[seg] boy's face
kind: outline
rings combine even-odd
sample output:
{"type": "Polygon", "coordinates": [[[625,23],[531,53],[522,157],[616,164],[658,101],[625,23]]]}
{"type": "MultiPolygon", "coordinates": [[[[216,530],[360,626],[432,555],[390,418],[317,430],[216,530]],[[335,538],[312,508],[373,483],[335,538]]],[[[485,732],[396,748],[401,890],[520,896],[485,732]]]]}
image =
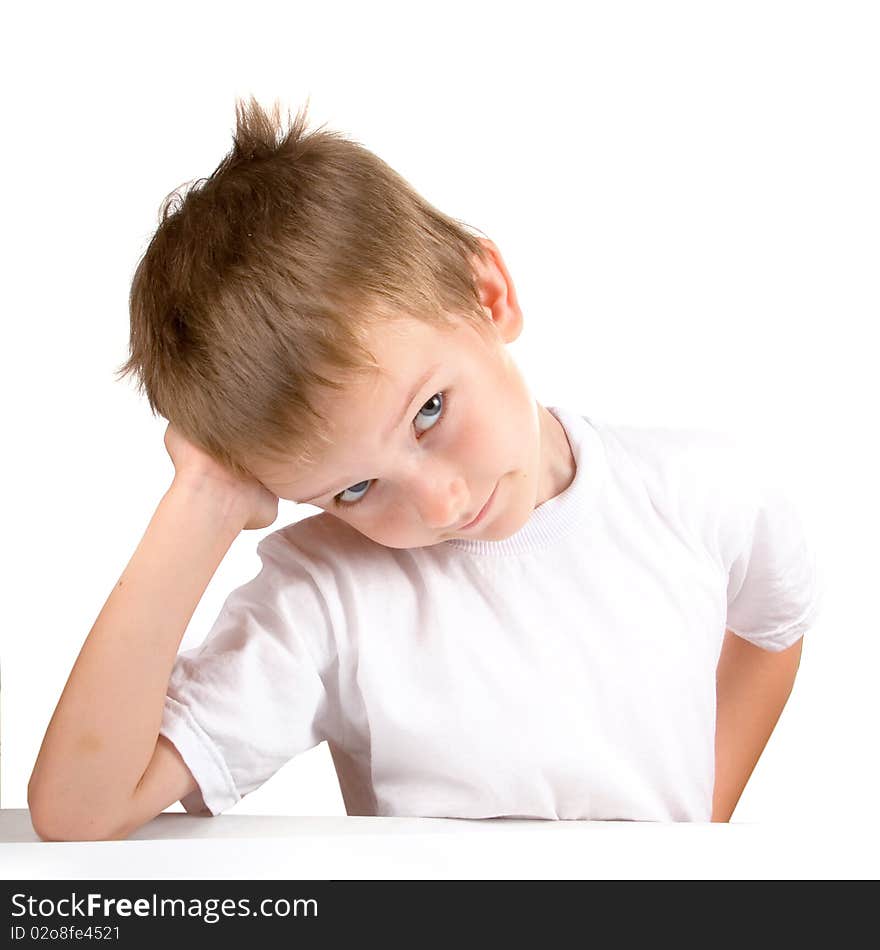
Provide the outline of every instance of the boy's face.
{"type": "MultiPolygon", "coordinates": [[[[369,342],[383,372],[351,384],[321,405],[327,416],[332,444],[318,462],[304,469],[281,465],[252,467],[256,477],[278,497],[321,507],[369,538],[391,548],[423,547],[454,538],[502,540],[523,527],[535,506],[569,483],[574,470],[569,447],[558,421],[534,400],[505,346],[518,336],[523,319],[511,287],[495,295],[490,279],[485,297],[487,320],[495,324],[487,338],[463,320],[450,329],[406,318],[377,326],[369,342]],[[491,502],[476,525],[468,526],[491,497],[491,502]]],[[[498,256],[500,271],[494,275],[501,283],[510,282],[498,256]]]]}

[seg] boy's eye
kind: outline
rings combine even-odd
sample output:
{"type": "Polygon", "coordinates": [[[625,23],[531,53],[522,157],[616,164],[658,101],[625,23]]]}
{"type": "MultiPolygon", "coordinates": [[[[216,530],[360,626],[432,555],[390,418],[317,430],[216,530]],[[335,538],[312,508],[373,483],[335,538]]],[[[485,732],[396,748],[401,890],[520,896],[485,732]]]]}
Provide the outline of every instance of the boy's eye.
{"type": "Polygon", "coordinates": [[[335,496],[333,500],[337,504],[352,504],[362,498],[366,493],[372,481],[368,480],[359,483],[344,490],[335,496]],[[356,496],[354,498],[344,497],[351,492],[356,496]]]}
{"type": "MultiPolygon", "coordinates": [[[[434,426],[441,417],[444,407],[444,393],[436,393],[422,406],[413,423],[419,433],[426,431],[434,426]],[[428,424],[422,429],[418,428],[417,423],[421,416],[428,424]]],[[[358,483],[346,489],[334,496],[333,501],[335,505],[342,506],[354,504],[362,499],[366,494],[373,480],[367,480],[358,483]],[[345,497],[352,494],[356,497],[345,497]]]]}
{"type": "Polygon", "coordinates": [[[425,426],[424,430],[416,430],[419,431],[425,431],[433,426],[439,418],[443,408],[443,402],[444,398],[443,393],[436,393],[422,406],[414,421],[414,426],[423,413],[429,424],[425,426]]]}

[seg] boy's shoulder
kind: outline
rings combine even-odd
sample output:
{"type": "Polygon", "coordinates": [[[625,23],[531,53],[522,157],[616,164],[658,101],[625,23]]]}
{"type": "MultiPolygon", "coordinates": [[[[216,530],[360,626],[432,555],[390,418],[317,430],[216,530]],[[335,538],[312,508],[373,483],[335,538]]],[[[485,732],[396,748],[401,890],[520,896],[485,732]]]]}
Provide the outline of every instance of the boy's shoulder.
{"type": "Polygon", "coordinates": [[[639,425],[608,423],[601,423],[596,426],[606,437],[607,441],[617,446],[635,459],[640,459],[653,465],[671,464],[685,465],[712,457],[723,457],[742,451],[745,441],[741,435],[719,428],[684,426],[639,425]]]}
{"type": "Polygon", "coordinates": [[[344,565],[361,566],[368,562],[374,562],[377,556],[388,550],[360,533],[340,519],[324,510],[283,526],[265,535],[257,545],[257,552],[264,563],[271,562],[279,566],[288,567],[298,564],[313,570],[325,570],[333,572],[344,565]]]}
{"type": "Polygon", "coordinates": [[[724,510],[733,515],[735,508],[751,509],[762,494],[773,470],[774,459],[762,451],[758,444],[744,433],[720,428],[618,425],[600,425],[611,466],[622,476],[628,472],[647,488],[655,502],[673,506],[679,517],[689,511],[695,517],[712,519],[724,510]]]}

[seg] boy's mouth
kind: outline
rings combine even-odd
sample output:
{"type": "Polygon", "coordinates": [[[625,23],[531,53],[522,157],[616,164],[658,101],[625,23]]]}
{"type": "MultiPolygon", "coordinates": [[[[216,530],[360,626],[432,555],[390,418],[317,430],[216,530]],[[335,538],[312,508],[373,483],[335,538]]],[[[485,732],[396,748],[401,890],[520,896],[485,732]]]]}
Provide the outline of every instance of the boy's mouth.
{"type": "Polygon", "coordinates": [[[484,519],[488,511],[497,491],[498,483],[496,483],[495,487],[487,500],[476,516],[470,521],[460,526],[457,530],[464,530],[474,527],[484,519]]]}

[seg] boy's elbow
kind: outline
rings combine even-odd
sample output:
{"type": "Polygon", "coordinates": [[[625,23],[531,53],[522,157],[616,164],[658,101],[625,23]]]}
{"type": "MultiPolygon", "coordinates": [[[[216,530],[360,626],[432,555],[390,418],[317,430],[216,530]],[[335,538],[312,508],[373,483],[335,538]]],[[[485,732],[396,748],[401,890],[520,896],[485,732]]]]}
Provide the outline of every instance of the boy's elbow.
{"type": "Polygon", "coordinates": [[[79,827],[50,819],[46,820],[45,816],[36,814],[31,809],[31,821],[34,831],[43,842],[101,841],[106,840],[123,840],[129,834],[110,830],[96,822],[79,827]]]}
{"type": "Polygon", "coordinates": [[[127,837],[130,831],[123,832],[94,817],[88,817],[75,820],[56,808],[46,806],[28,790],[28,805],[31,823],[34,831],[41,840],[47,842],[117,840],[127,837]]]}

